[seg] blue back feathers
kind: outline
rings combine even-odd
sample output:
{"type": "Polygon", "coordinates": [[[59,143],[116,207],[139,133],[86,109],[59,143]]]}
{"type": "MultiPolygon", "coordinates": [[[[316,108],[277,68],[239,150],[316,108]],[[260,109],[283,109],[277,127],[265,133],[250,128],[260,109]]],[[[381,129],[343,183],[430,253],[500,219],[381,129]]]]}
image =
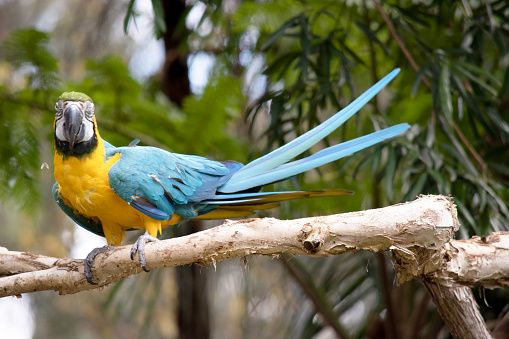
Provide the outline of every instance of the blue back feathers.
{"type": "Polygon", "coordinates": [[[136,147],[123,147],[107,149],[106,156],[108,157],[118,153],[122,154],[120,158],[110,169],[109,174],[110,186],[121,198],[128,202],[135,208],[157,220],[169,219],[176,212],[187,219],[198,215],[193,208],[194,204],[213,197],[216,192],[216,188],[226,182],[234,171],[239,169],[243,164],[232,162],[223,163],[196,156],[171,153],[158,148],[144,146],[136,147]]]}

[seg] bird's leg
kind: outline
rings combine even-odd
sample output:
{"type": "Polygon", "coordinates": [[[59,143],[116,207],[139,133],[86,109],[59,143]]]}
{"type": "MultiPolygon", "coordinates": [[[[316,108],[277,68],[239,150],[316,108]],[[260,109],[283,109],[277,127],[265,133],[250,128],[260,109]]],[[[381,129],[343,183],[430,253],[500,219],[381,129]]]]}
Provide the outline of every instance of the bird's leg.
{"type": "Polygon", "coordinates": [[[92,279],[92,268],[96,268],[93,266],[93,262],[96,256],[101,253],[105,252],[110,249],[107,245],[102,247],[96,248],[91,251],[87,256],[84,262],[84,272],[86,279],[89,283],[93,285],[97,285],[97,283],[93,282],[92,279]]]}
{"type": "Polygon", "coordinates": [[[134,260],[134,256],[138,251],[139,261],[139,262],[141,266],[145,272],[149,272],[150,271],[146,268],[145,249],[145,244],[148,242],[154,242],[160,240],[155,237],[149,234],[148,230],[144,235],[140,236],[133,245],[131,249],[131,260],[134,260]]]}

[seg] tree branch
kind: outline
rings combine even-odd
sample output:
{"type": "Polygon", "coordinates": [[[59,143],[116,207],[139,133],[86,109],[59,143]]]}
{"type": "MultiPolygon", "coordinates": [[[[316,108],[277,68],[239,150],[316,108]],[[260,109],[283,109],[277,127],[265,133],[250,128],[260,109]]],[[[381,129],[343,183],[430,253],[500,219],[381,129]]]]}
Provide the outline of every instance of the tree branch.
{"type": "MultiPolygon", "coordinates": [[[[146,256],[149,270],[195,263],[203,265],[230,258],[241,257],[254,254],[269,255],[277,255],[288,253],[316,256],[338,255],[349,251],[362,250],[378,251],[391,250],[402,253],[427,252],[436,253],[432,260],[438,270],[441,250],[450,239],[458,227],[454,205],[448,198],[440,196],[426,196],[411,202],[378,209],[336,215],[290,220],[279,220],[271,218],[258,219],[228,220],[223,225],[187,236],[150,243],[146,245],[146,256]]],[[[29,253],[12,252],[0,247],[0,297],[45,290],[54,290],[63,295],[102,287],[142,271],[137,261],[130,261],[130,245],[112,248],[95,259],[94,279],[99,285],[91,285],[86,282],[83,272],[83,260],[50,258],[29,253]]]]}
{"type": "MultiPolygon", "coordinates": [[[[505,287],[509,286],[509,231],[461,241],[451,240],[454,233],[459,227],[455,207],[451,199],[441,196],[422,196],[415,201],[378,209],[342,214],[293,220],[261,219],[228,220],[223,225],[187,236],[150,243],[146,245],[146,257],[150,270],[189,264],[205,265],[229,258],[241,258],[253,254],[277,256],[286,253],[320,256],[338,255],[349,251],[368,250],[377,252],[388,250],[392,252],[398,272],[398,284],[414,278],[422,280],[454,338],[491,338],[468,286],[482,284],[489,288],[505,287]]],[[[94,280],[99,282],[94,286],[85,281],[83,260],[53,258],[22,252],[13,252],[0,247],[0,297],[10,296],[45,290],[54,290],[63,295],[102,287],[143,271],[137,261],[130,260],[130,246],[120,246],[99,254],[94,262],[94,280]]]]}
{"type": "Polygon", "coordinates": [[[509,288],[509,232],[496,232],[488,236],[476,236],[467,240],[452,240],[444,245],[438,256],[423,252],[410,254],[399,252],[393,252],[398,270],[398,282],[402,283],[415,277],[447,287],[452,287],[460,285],[471,287],[480,284],[487,288],[509,288]],[[433,261],[438,259],[438,263],[433,261]]]}
{"type": "Polygon", "coordinates": [[[487,288],[505,288],[509,287],[509,232],[497,232],[487,236],[476,236],[467,240],[454,240],[445,245],[443,254],[442,267],[431,280],[445,286],[453,286],[457,284],[461,284],[467,286],[472,286],[475,284],[480,284],[487,288]]]}
{"type": "Polygon", "coordinates": [[[464,286],[456,287],[447,287],[442,285],[423,281],[424,285],[431,296],[439,313],[449,329],[453,337],[464,339],[492,338],[479,311],[478,306],[472,294],[470,288],[464,286]]]}

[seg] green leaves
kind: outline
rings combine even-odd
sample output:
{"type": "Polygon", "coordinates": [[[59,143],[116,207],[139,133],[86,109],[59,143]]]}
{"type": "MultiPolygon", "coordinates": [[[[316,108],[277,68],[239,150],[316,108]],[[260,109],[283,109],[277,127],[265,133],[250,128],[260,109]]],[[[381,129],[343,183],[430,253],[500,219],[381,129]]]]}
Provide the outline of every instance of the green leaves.
{"type": "Polygon", "coordinates": [[[54,106],[54,101],[49,97],[56,97],[56,90],[60,84],[57,61],[48,48],[49,38],[47,34],[31,29],[27,29],[14,32],[2,45],[5,59],[12,68],[12,72],[15,76],[26,80],[22,83],[14,82],[0,86],[0,146],[0,200],[8,199],[18,204],[31,214],[35,213],[40,194],[38,184],[39,175],[41,171],[41,140],[40,131],[46,131],[43,121],[43,114],[54,106]]]}
{"type": "Polygon", "coordinates": [[[299,24],[299,19],[303,16],[301,15],[300,15],[296,17],[293,17],[287,21],[273,33],[269,35],[261,45],[260,48],[263,51],[265,51],[271,46],[280,38],[287,33],[287,30],[296,26],[299,24]]]}
{"type": "Polygon", "coordinates": [[[4,43],[3,47],[5,54],[5,59],[9,62],[19,71],[26,74],[31,87],[36,88],[40,88],[46,90],[53,89],[59,85],[58,68],[57,61],[49,51],[47,45],[49,41],[48,34],[31,29],[15,31],[4,43]]]}
{"type": "Polygon", "coordinates": [[[252,106],[249,113],[251,117],[256,118],[260,109],[267,100],[271,100],[271,121],[264,134],[269,138],[267,148],[274,148],[275,144],[280,145],[288,141],[284,136],[286,132],[293,130],[301,133],[319,124],[321,120],[317,117],[316,112],[320,110],[330,111],[330,106],[340,109],[338,95],[341,91],[341,87],[334,84],[340,84],[352,91],[353,87],[350,77],[349,67],[354,64],[353,60],[363,63],[361,59],[344,41],[346,31],[337,25],[337,16],[323,7],[315,12],[307,13],[303,12],[287,20],[276,30],[265,38],[261,44],[260,48],[267,51],[268,63],[264,73],[268,76],[269,82],[266,93],[252,106]],[[285,84],[284,90],[275,90],[279,84],[285,84]],[[291,129],[287,128],[288,124],[292,125],[291,129]],[[279,48],[273,48],[276,43],[279,48]],[[270,50],[279,51],[275,53],[270,50]]]}
{"type": "Polygon", "coordinates": [[[0,116],[2,119],[0,126],[0,144],[4,146],[0,148],[0,200],[10,200],[17,203],[27,211],[33,213],[35,212],[40,194],[37,186],[39,174],[41,167],[39,152],[38,131],[41,127],[40,120],[40,110],[35,112],[34,108],[35,104],[27,105],[19,96],[17,103],[7,100],[0,100],[0,116]]]}
{"type": "Polygon", "coordinates": [[[230,159],[244,162],[246,158],[241,134],[235,134],[226,127],[240,118],[243,110],[245,100],[241,90],[241,84],[238,78],[223,75],[219,76],[215,71],[204,92],[200,97],[189,97],[184,100],[183,111],[186,115],[186,119],[180,128],[182,132],[180,152],[194,154],[209,154],[216,159],[230,159]]]}
{"type": "MultiPolygon", "coordinates": [[[[465,8],[461,15],[435,1],[426,6],[420,3],[396,5],[385,4],[398,35],[419,67],[418,73],[406,66],[406,58],[383,22],[367,19],[379,16],[368,8],[344,7],[339,13],[325,1],[317,1],[289,17],[281,18],[281,24],[270,33],[261,37],[260,49],[265,52],[267,67],[264,71],[268,78],[267,92],[251,107],[250,117],[260,120],[266,102],[270,102],[270,116],[265,133],[268,149],[273,149],[315,125],[336,111],[384,73],[381,69],[390,69],[395,59],[403,68],[401,76],[388,86],[387,93],[393,93],[395,100],[389,101],[383,93],[374,100],[375,109],[365,108],[340,131],[336,131],[327,142],[335,143],[372,130],[371,121],[377,129],[399,121],[407,121],[417,125],[408,136],[410,140],[399,138],[368,150],[345,161],[340,170],[345,176],[355,178],[360,186],[368,190],[374,185],[372,201],[384,204],[413,199],[419,194],[438,193],[461,199],[465,215],[464,224],[470,234],[509,225],[509,218],[500,202],[508,198],[507,179],[503,169],[508,168],[509,121],[503,111],[509,103],[509,66],[504,61],[509,41],[506,29],[496,23],[509,21],[504,6],[499,2],[465,8]],[[365,119],[377,114],[377,119],[365,119]]],[[[292,13],[300,6],[292,2],[292,13]]],[[[324,176],[332,167],[320,170],[324,176]]]]}
{"type": "Polygon", "coordinates": [[[446,119],[451,120],[453,117],[452,113],[453,113],[451,94],[450,77],[450,71],[448,65],[442,65],[440,73],[439,86],[439,90],[440,106],[444,115],[446,119]]]}
{"type": "Polygon", "coordinates": [[[124,23],[123,27],[124,29],[124,33],[127,34],[128,32],[129,23],[132,18],[134,14],[134,5],[136,1],[137,0],[130,0],[129,4],[128,9],[124,18],[124,23]]]}
{"type": "Polygon", "coordinates": [[[154,13],[154,27],[156,36],[158,39],[161,38],[162,34],[166,32],[167,27],[166,26],[164,8],[163,10],[162,0],[151,0],[154,13]]]}
{"type": "MultiPolygon", "coordinates": [[[[163,33],[165,33],[167,29],[166,25],[164,9],[161,0],[151,0],[152,4],[152,8],[154,13],[154,32],[158,40],[161,38],[163,33]]],[[[130,0],[126,14],[124,18],[123,25],[124,33],[127,35],[130,21],[135,19],[136,14],[134,10],[134,7],[136,0],[130,0]]]]}

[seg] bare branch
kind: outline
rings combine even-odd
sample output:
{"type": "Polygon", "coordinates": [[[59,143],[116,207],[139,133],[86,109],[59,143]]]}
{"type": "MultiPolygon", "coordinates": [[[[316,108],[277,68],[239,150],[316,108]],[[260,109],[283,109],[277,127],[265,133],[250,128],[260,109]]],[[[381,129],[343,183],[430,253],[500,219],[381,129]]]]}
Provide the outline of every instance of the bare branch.
{"type": "MultiPolygon", "coordinates": [[[[378,251],[391,250],[398,270],[398,283],[415,278],[421,279],[450,330],[454,338],[491,338],[468,286],[481,283],[490,288],[507,287],[509,274],[509,233],[496,233],[488,237],[475,237],[466,241],[450,240],[459,226],[454,205],[450,199],[442,196],[423,196],[412,202],[371,210],[344,214],[283,221],[271,218],[226,221],[223,225],[187,236],[146,244],[146,257],[150,270],[194,263],[203,265],[230,258],[240,258],[254,254],[278,256],[287,253],[321,256],[337,255],[350,251],[363,250],[378,251]]],[[[110,249],[96,258],[94,273],[98,285],[90,285],[84,277],[82,260],[52,258],[28,253],[12,252],[0,247],[0,297],[53,289],[63,295],[102,287],[142,271],[137,261],[130,260],[130,246],[123,246],[110,249]]]]}
{"type": "MultiPolygon", "coordinates": [[[[408,255],[428,251],[436,253],[432,261],[439,270],[440,254],[442,248],[450,239],[458,227],[454,205],[449,198],[438,196],[426,196],[411,202],[373,210],[293,220],[279,220],[271,218],[258,219],[228,220],[223,225],[187,236],[150,243],[146,247],[146,256],[149,270],[195,263],[201,265],[212,263],[226,259],[256,254],[267,255],[279,255],[283,253],[302,254],[316,256],[338,255],[349,251],[362,250],[378,251],[391,250],[408,255]]],[[[34,255],[29,253],[11,252],[6,249],[0,249],[0,297],[45,290],[54,290],[63,295],[101,287],[141,272],[138,262],[130,260],[128,245],[114,248],[98,256],[95,261],[95,278],[99,285],[91,285],[85,281],[83,270],[83,260],[61,259],[34,255]]]]}
{"type": "Polygon", "coordinates": [[[487,236],[476,236],[468,240],[453,240],[449,243],[445,245],[443,254],[442,267],[431,280],[445,286],[452,286],[458,284],[469,286],[480,284],[487,288],[507,288],[509,285],[509,232],[497,232],[487,236]]]}
{"type": "Polygon", "coordinates": [[[423,281],[424,285],[430,294],[437,309],[448,328],[454,338],[469,339],[488,338],[492,337],[479,311],[478,306],[472,294],[470,288],[464,286],[448,287],[439,284],[423,281]]]}

